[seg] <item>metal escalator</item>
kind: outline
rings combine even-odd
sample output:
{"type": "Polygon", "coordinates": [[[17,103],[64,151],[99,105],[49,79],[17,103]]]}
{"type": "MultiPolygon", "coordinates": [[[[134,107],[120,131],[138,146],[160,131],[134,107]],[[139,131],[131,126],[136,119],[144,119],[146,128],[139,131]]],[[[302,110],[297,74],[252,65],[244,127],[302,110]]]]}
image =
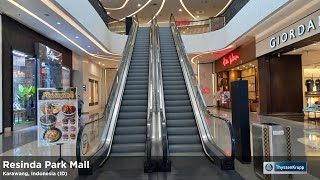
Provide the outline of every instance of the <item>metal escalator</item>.
{"type": "Polygon", "coordinates": [[[167,130],[169,145],[169,151],[171,156],[180,155],[203,155],[203,150],[196,123],[188,92],[181,67],[178,55],[176,49],[174,40],[171,31],[170,27],[162,27],[159,29],[160,39],[160,50],[163,81],[163,85],[165,108],[165,114],[167,122],[167,130]]]}
{"type": "Polygon", "coordinates": [[[126,162],[126,169],[134,172],[128,176],[143,176],[143,169],[148,172],[154,170],[150,158],[151,151],[150,140],[150,123],[152,118],[153,106],[151,106],[153,96],[150,90],[151,86],[149,82],[153,79],[151,71],[152,63],[149,58],[152,53],[150,46],[151,46],[150,38],[151,36],[149,28],[140,28],[137,18],[135,16],[124,50],[120,64],[115,77],[103,115],[100,119],[87,122],[84,126],[80,128],[78,135],[76,151],[78,162],[90,161],[90,168],[86,169],[79,169],[79,175],[89,175],[99,168],[104,170],[112,177],[117,170],[125,168],[123,162],[126,162]]]}
{"type": "Polygon", "coordinates": [[[113,140],[111,152],[111,156],[144,156],[145,152],[146,133],[148,103],[148,90],[149,68],[149,58],[150,38],[149,34],[150,32],[149,28],[138,28],[138,30],[134,48],[133,49],[129,70],[127,77],[125,88],[123,95],[113,140]]]}
{"type": "Polygon", "coordinates": [[[166,150],[163,154],[163,160],[171,159],[172,169],[178,174],[181,172],[189,172],[185,170],[191,168],[195,171],[199,170],[199,176],[203,168],[207,168],[209,173],[217,173],[224,174],[231,177],[239,177],[234,171],[228,171],[228,173],[222,173],[222,170],[234,170],[235,142],[231,122],[225,119],[212,115],[208,110],[201,92],[198,82],[194,73],[173,15],[170,16],[170,26],[166,27],[158,28],[159,46],[159,64],[158,73],[160,77],[159,81],[160,101],[160,107],[165,107],[160,111],[163,124],[162,130],[165,134],[162,135],[167,139],[167,145],[163,142],[163,149],[166,150]]]}

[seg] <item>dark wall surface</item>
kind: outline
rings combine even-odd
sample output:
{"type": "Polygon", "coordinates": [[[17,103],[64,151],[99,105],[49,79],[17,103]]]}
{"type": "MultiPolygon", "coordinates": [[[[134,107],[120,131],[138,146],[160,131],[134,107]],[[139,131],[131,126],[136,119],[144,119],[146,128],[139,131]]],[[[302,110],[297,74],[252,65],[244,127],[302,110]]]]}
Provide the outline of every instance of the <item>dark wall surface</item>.
{"type": "Polygon", "coordinates": [[[260,94],[260,113],[263,114],[292,113],[301,113],[303,108],[303,101],[302,78],[302,72],[301,55],[281,55],[280,57],[274,56],[267,56],[259,58],[259,74],[260,88],[259,86],[260,94]]]}
{"type": "MultiPolygon", "coordinates": [[[[20,51],[30,55],[35,55],[35,43],[39,42],[63,54],[63,65],[71,70],[72,70],[72,51],[71,51],[55,41],[51,40],[44,36],[21,24],[13,19],[5,15],[2,15],[2,20],[3,58],[2,72],[3,78],[3,126],[5,128],[12,127],[12,112],[13,102],[12,95],[13,97],[12,89],[12,85],[13,75],[12,71],[13,67],[12,54],[12,49],[20,51]]],[[[69,78],[72,82],[72,73],[69,78]]]]}

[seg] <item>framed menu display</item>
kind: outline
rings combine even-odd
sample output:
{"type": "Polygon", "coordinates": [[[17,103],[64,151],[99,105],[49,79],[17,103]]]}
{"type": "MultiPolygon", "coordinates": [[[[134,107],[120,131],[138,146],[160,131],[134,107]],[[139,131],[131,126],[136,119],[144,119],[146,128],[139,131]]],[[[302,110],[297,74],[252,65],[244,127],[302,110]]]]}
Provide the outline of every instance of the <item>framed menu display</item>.
{"type": "Polygon", "coordinates": [[[37,111],[38,117],[38,146],[48,146],[58,144],[69,144],[76,143],[77,136],[78,132],[77,95],[77,88],[64,88],[60,89],[50,88],[38,88],[37,98],[38,102],[38,107],[37,111]]]}

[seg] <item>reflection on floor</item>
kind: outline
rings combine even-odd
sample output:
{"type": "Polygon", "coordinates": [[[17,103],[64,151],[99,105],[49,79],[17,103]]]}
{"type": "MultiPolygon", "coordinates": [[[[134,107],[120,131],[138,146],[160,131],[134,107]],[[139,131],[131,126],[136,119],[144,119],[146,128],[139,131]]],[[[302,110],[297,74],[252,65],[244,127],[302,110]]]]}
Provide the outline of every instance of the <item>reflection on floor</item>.
{"type": "MultiPolygon", "coordinates": [[[[302,122],[294,121],[282,118],[277,117],[265,116],[261,116],[256,113],[250,113],[250,129],[253,123],[268,123],[272,122],[274,123],[286,125],[291,127],[292,151],[292,156],[293,160],[300,161],[308,161],[308,173],[313,176],[306,176],[308,175],[302,176],[305,180],[309,178],[312,179],[316,179],[320,178],[320,161],[316,162],[316,159],[320,160],[320,149],[318,145],[320,145],[319,136],[313,136],[306,132],[311,129],[316,129],[320,128],[320,127],[315,125],[311,123],[306,120],[302,122]]],[[[211,113],[217,116],[226,118],[232,122],[232,114],[230,110],[224,109],[210,108],[211,113]]],[[[236,161],[236,167],[244,168],[249,165],[243,165],[236,161]]],[[[252,151],[252,145],[251,147],[251,153],[252,151]]],[[[253,170],[253,167],[249,168],[253,170]]],[[[243,174],[238,171],[241,175],[243,174]]],[[[248,174],[244,174],[244,176],[248,174]]],[[[251,141],[252,143],[252,136],[251,141]]]]}
{"type": "MultiPolygon", "coordinates": [[[[112,171],[110,166],[112,159],[109,159],[104,167],[98,170],[98,173],[88,177],[78,177],[76,169],[71,169],[69,173],[72,175],[70,179],[93,179],[105,178],[106,175],[112,179],[118,179],[118,177],[126,179],[199,179],[214,179],[214,177],[219,177],[219,179],[239,179],[234,177],[234,174],[226,171],[226,174],[215,171],[215,167],[207,166],[200,166],[193,163],[186,163],[186,167],[180,167],[179,164],[172,165],[172,173],[163,173],[143,174],[143,159],[138,159],[132,162],[136,169],[128,168],[126,167],[131,164],[121,162],[115,165],[113,163],[114,171],[112,171]],[[127,176],[123,174],[127,172],[127,176]]],[[[319,126],[312,124],[307,121],[303,122],[292,121],[276,117],[260,116],[255,113],[250,113],[250,124],[255,123],[272,122],[291,126],[292,130],[292,147],[293,160],[297,159],[308,162],[308,173],[312,175],[295,175],[296,180],[301,178],[305,180],[314,179],[319,179],[315,177],[320,177],[320,164],[316,159],[320,160],[320,145],[319,140],[320,134],[317,134],[319,126]]],[[[59,146],[38,147],[37,138],[37,126],[32,127],[1,135],[0,152],[0,156],[59,156],[59,146]]],[[[255,175],[253,169],[253,164],[242,164],[238,161],[235,162],[236,171],[245,179],[258,179],[255,175]]],[[[232,117],[230,110],[211,108],[211,112],[216,115],[228,119],[232,122],[232,117]]],[[[82,116],[80,123],[82,125],[87,122],[95,120],[101,116],[102,111],[98,112],[94,112],[90,114],[82,116]]],[[[71,145],[63,145],[62,150],[62,156],[75,156],[76,152],[75,144],[71,145]]]]}
{"type": "MultiPolygon", "coordinates": [[[[53,152],[58,152],[58,148],[55,148],[55,146],[44,147],[40,147],[39,149],[32,147],[38,147],[37,140],[37,126],[33,126],[31,127],[25,128],[23,129],[10,132],[6,132],[2,134],[0,134],[0,151],[1,155],[10,155],[15,156],[32,155],[37,156],[37,155],[41,156],[44,153],[48,153],[44,155],[58,155],[53,152]]],[[[103,109],[100,109],[93,111],[89,114],[86,114],[82,115],[79,125],[81,126],[87,122],[95,120],[101,117],[103,112],[103,109]]],[[[72,148],[70,147],[66,147],[66,149],[72,148]]],[[[68,155],[72,152],[67,152],[68,155]]],[[[73,144],[74,148],[72,149],[75,149],[75,147],[73,144]]]]}

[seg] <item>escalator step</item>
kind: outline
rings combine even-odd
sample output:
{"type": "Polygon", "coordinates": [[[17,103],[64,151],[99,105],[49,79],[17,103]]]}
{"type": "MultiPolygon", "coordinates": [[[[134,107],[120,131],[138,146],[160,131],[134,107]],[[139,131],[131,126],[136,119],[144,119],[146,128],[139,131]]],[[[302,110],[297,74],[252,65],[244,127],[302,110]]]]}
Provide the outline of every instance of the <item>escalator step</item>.
{"type": "Polygon", "coordinates": [[[189,127],[196,126],[196,124],[195,119],[180,119],[178,120],[167,120],[167,127],[189,127]]]}
{"type": "Polygon", "coordinates": [[[202,146],[199,142],[199,144],[181,144],[169,145],[169,151],[170,153],[183,152],[203,152],[202,146]]]}
{"type": "Polygon", "coordinates": [[[129,126],[145,126],[147,122],[146,123],[146,119],[118,119],[117,123],[117,127],[126,126],[126,127],[129,126]]]}
{"type": "Polygon", "coordinates": [[[118,116],[118,118],[123,119],[146,119],[147,117],[147,112],[120,112],[118,116]]]}
{"type": "Polygon", "coordinates": [[[187,134],[179,135],[173,135],[169,134],[168,138],[170,146],[172,144],[194,144],[201,143],[201,141],[198,134],[192,135],[185,135],[187,134]]]}
{"type": "Polygon", "coordinates": [[[148,102],[144,100],[127,100],[123,99],[121,103],[122,106],[147,106],[148,102]]]}
{"type": "Polygon", "coordinates": [[[164,97],[165,101],[178,100],[189,100],[189,96],[187,95],[165,95],[164,97]]]}
{"type": "Polygon", "coordinates": [[[123,99],[128,100],[146,100],[147,102],[148,98],[148,94],[143,94],[141,95],[125,95],[124,94],[123,99]]]}
{"type": "Polygon", "coordinates": [[[122,127],[117,127],[115,133],[115,135],[127,135],[140,134],[144,134],[145,136],[147,129],[146,131],[146,126],[120,126],[122,127]]]}
{"type": "Polygon", "coordinates": [[[190,100],[171,100],[173,101],[166,100],[165,102],[165,106],[167,107],[171,107],[172,105],[172,107],[177,106],[191,106],[190,100]]]}
{"type": "Polygon", "coordinates": [[[168,134],[173,135],[198,135],[198,131],[197,127],[187,127],[183,126],[181,127],[169,127],[167,128],[168,134]]]}
{"type": "Polygon", "coordinates": [[[147,112],[147,106],[121,106],[120,111],[121,112],[147,112]]]}
{"type": "Polygon", "coordinates": [[[166,107],[165,110],[167,113],[172,113],[187,112],[192,112],[193,110],[191,106],[174,106],[172,107],[166,107]]]}
{"type": "Polygon", "coordinates": [[[177,113],[167,113],[166,111],[166,117],[168,120],[173,119],[175,120],[180,119],[194,119],[194,115],[193,112],[189,112],[177,113]]]}
{"type": "Polygon", "coordinates": [[[170,90],[164,89],[164,94],[167,95],[188,95],[188,93],[187,89],[179,90],[170,90]]]}
{"type": "Polygon", "coordinates": [[[145,143],[146,139],[146,135],[144,134],[132,134],[130,135],[118,135],[114,136],[113,143],[120,144],[124,144],[128,143],[126,144],[133,143],[145,143]]]}
{"type": "Polygon", "coordinates": [[[111,153],[125,153],[140,152],[144,152],[145,150],[145,143],[134,143],[132,144],[113,144],[112,146],[111,153]]]}

